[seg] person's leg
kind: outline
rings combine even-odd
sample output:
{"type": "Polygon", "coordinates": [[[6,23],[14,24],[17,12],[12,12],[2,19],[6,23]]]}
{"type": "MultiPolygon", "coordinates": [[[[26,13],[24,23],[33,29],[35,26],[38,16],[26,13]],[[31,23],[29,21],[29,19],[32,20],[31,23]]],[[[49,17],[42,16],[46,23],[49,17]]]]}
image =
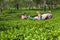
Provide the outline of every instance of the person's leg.
{"type": "Polygon", "coordinates": [[[28,17],[32,20],[34,20],[36,19],[32,17],[28,17]]]}

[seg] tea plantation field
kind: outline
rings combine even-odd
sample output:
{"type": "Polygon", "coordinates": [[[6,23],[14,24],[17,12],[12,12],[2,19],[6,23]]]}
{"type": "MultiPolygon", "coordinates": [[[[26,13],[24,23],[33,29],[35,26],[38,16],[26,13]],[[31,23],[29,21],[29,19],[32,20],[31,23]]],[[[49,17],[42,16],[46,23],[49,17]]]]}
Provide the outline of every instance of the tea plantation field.
{"type": "MultiPolygon", "coordinates": [[[[60,9],[56,9],[58,10],[52,10],[53,18],[51,19],[45,20],[41,20],[37,21],[39,20],[34,21],[29,19],[29,17],[27,20],[23,20],[19,17],[21,17],[21,13],[24,12],[26,12],[28,16],[29,15],[33,15],[31,16],[35,15],[35,13],[37,10],[21,10],[16,11],[16,10],[11,11],[7,10],[3,11],[3,13],[0,13],[0,40],[60,40],[60,9]]],[[[41,10],[39,10],[37,11],[40,11],[41,13],[45,13],[41,10]]]]}

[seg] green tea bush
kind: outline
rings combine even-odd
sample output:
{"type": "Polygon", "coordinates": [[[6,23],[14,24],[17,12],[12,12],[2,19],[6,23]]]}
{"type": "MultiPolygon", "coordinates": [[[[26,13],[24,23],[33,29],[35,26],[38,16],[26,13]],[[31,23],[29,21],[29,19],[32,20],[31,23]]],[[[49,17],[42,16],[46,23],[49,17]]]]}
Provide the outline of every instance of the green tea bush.
{"type": "MultiPolygon", "coordinates": [[[[21,10],[23,11],[18,10],[17,13],[10,13],[12,14],[8,13],[4,13],[0,14],[0,40],[60,40],[60,13],[59,15],[60,11],[60,10],[55,10],[57,11],[52,10],[53,18],[52,19],[42,20],[38,20],[34,21],[29,19],[25,20],[22,20],[21,17],[20,17],[22,12],[26,12],[27,15],[33,15],[31,16],[35,15],[36,10],[21,10]]],[[[43,13],[43,11],[40,11],[39,9],[39,11],[43,13]]]]}

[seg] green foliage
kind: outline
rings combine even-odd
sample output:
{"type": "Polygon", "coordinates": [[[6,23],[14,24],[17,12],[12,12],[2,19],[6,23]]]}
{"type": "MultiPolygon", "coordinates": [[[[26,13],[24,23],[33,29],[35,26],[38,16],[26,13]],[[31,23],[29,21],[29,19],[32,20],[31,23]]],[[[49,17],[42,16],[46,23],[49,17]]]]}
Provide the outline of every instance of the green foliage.
{"type": "MultiPolygon", "coordinates": [[[[25,20],[22,20],[20,17],[22,12],[26,12],[27,15],[32,15],[32,16],[36,14],[34,13],[38,10],[18,10],[19,11],[14,10],[14,12],[6,11],[5,9],[5,13],[3,10],[3,13],[0,14],[0,40],[60,40],[60,13],[59,15],[60,11],[60,10],[53,10],[52,9],[53,17],[52,19],[44,20],[36,21],[38,20],[34,21],[29,19],[25,20]]],[[[39,10],[42,14],[44,12],[41,10],[39,10]]]]}

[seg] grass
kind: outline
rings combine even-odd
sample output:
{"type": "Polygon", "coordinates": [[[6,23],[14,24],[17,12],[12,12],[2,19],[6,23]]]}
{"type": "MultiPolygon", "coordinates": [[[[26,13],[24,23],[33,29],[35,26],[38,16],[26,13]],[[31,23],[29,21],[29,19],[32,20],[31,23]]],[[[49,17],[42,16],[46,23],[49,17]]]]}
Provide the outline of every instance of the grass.
{"type": "MultiPolygon", "coordinates": [[[[52,19],[44,20],[36,21],[38,20],[34,21],[29,19],[25,20],[23,20],[20,18],[21,14],[23,11],[27,13],[27,15],[33,15],[31,16],[35,15],[35,13],[37,10],[21,10],[16,11],[14,10],[12,14],[11,11],[7,12],[4,12],[0,14],[0,39],[3,40],[60,40],[60,10],[58,9],[56,10],[52,10],[53,18],[52,19]]],[[[37,11],[40,11],[42,13],[44,12],[41,10],[39,10],[37,11]]]]}

